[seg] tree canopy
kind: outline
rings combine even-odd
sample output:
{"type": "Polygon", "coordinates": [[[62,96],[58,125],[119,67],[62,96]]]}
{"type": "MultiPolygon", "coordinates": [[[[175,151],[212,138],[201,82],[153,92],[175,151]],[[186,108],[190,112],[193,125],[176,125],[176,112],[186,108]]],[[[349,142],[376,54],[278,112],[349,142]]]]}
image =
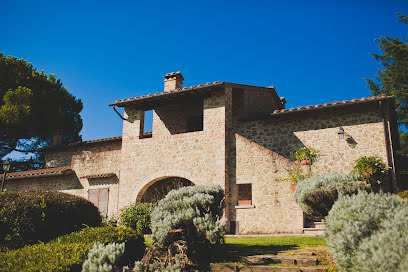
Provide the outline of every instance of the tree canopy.
{"type": "Polygon", "coordinates": [[[37,149],[50,145],[52,141],[52,136],[57,132],[61,133],[64,143],[79,141],[82,139],[79,133],[82,128],[82,120],[79,114],[83,107],[82,101],[69,93],[60,80],[56,78],[54,74],[47,75],[42,71],[40,72],[27,61],[10,56],[7,57],[0,53],[0,159],[13,151],[21,152],[23,154],[34,153],[34,157],[31,158],[31,162],[25,162],[18,167],[20,169],[26,169],[35,166],[40,166],[42,162],[41,153],[37,149]]]}
{"type": "MultiPolygon", "coordinates": [[[[382,52],[381,54],[372,54],[380,63],[383,69],[378,70],[376,78],[372,79],[367,79],[367,82],[374,95],[393,95],[396,99],[396,109],[399,128],[408,129],[408,38],[404,43],[400,38],[388,37],[381,37],[376,39],[379,43],[379,47],[382,52]]],[[[408,148],[408,143],[405,136],[402,135],[401,148],[407,150],[408,148]]],[[[407,17],[399,13],[399,21],[408,25],[408,17],[407,17]]]]}

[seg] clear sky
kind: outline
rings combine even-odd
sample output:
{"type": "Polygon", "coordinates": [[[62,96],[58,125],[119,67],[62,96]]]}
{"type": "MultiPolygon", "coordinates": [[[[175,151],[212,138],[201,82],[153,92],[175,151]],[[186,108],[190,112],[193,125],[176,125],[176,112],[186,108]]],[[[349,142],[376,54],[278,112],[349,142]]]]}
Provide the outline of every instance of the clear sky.
{"type": "Polygon", "coordinates": [[[119,99],[163,91],[163,74],[180,70],[185,78],[184,86],[216,81],[222,81],[263,86],[275,85],[279,96],[286,96],[287,108],[370,96],[370,92],[363,78],[373,78],[379,66],[370,53],[378,51],[378,44],[373,40],[380,35],[407,38],[408,26],[397,22],[397,11],[408,16],[408,0],[299,1],[119,1],[33,1],[0,0],[0,52],[27,60],[40,70],[57,75],[72,94],[83,101],[84,109],[81,115],[85,124],[82,131],[83,140],[122,135],[122,121],[107,104],[119,99]]]}

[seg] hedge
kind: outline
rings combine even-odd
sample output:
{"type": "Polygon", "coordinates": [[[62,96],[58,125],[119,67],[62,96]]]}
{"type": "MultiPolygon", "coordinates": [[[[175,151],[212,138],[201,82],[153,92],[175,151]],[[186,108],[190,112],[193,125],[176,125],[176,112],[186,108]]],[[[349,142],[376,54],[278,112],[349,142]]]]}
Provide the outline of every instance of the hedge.
{"type": "Polygon", "coordinates": [[[86,226],[95,227],[101,225],[101,217],[98,210],[92,203],[85,199],[77,196],[59,192],[29,191],[23,192],[6,192],[0,194],[0,249],[15,249],[27,245],[36,243],[39,241],[46,242],[56,237],[79,230],[86,226]]]}
{"type": "Polygon", "coordinates": [[[130,228],[122,227],[110,227],[88,228],[63,236],[57,238],[47,243],[41,243],[24,247],[23,248],[0,253],[0,271],[54,271],[58,272],[63,271],[80,271],[89,251],[93,246],[96,241],[104,244],[125,242],[125,253],[121,261],[121,265],[128,265],[133,264],[135,260],[141,259],[145,248],[143,236],[130,228]]]}

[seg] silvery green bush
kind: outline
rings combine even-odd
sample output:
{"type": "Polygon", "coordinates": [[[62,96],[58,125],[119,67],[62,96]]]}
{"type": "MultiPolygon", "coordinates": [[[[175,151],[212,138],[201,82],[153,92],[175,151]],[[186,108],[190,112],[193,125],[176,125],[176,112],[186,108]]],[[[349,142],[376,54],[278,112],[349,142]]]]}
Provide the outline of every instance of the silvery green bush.
{"type": "Polygon", "coordinates": [[[153,243],[157,243],[160,246],[164,247],[172,243],[176,239],[180,238],[171,230],[180,229],[184,229],[188,231],[182,235],[184,240],[188,243],[193,242],[202,242],[207,241],[211,244],[215,244],[220,242],[225,232],[225,223],[221,218],[223,214],[224,202],[224,190],[219,186],[188,186],[180,189],[171,191],[164,199],[160,200],[157,206],[153,211],[151,220],[152,236],[153,243]]]}
{"type": "Polygon", "coordinates": [[[87,260],[83,263],[82,270],[84,272],[111,272],[118,261],[125,251],[125,243],[113,243],[105,245],[102,243],[96,242],[93,246],[91,250],[89,251],[87,260]]]}
{"type": "Polygon", "coordinates": [[[188,186],[169,192],[165,198],[159,201],[151,216],[152,244],[141,261],[135,264],[135,271],[181,271],[188,265],[192,263],[199,264],[208,262],[208,258],[211,251],[211,246],[221,243],[226,229],[225,221],[221,220],[225,206],[224,201],[224,190],[219,186],[188,186]]]}
{"type": "Polygon", "coordinates": [[[306,214],[317,214],[326,216],[328,211],[337,199],[338,195],[343,193],[348,194],[352,194],[356,192],[360,189],[369,190],[369,185],[363,183],[360,175],[352,174],[329,174],[325,175],[315,175],[299,181],[296,186],[295,197],[296,201],[306,214]],[[319,205],[321,206],[314,206],[319,205]]]}
{"type": "Polygon", "coordinates": [[[340,271],[358,271],[353,269],[353,264],[360,246],[376,232],[381,229],[386,222],[390,220],[400,211],[404,209],[408,209],[408,202],[394,195],[386,194],[378,194],[361,192],[356,195],[348,196],[346,195],[340,196],[333,206],[328,215],[325,219],[326,223],[326,233],[328,246],[340,271]]]}
{"type": "Polygon", "coordinates": [[[352,271],[360,271],[364,272],[383,271],[404,272],[408,271],[408,208],[400,210],[397,214],[390,219],[385,221],[379,230],[367,239],[363,240],[353,259],[352,267],[352,271]]]}

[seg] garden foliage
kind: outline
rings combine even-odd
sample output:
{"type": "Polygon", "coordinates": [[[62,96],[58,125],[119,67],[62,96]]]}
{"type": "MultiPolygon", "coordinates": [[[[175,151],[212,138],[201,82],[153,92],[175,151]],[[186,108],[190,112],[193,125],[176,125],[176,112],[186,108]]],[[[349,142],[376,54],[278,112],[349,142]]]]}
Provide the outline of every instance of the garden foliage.
{"type": "Polygon", "coordinates": [[[386,171],[386,165],[383,160],[378,157],[374,156],[363,156],[356,160],[353,168],[353,172],[360,175],[369,182],[372,186],[377,191],[382,180],[382,176],[386,171]]]}
{"type": "Polygon", "coordinates": [[[315,175],[299,181],[296,188],[295,195],[296,200],[305,213],[312,215],[326,216],[337,199],[339,195],[344,194],[350,195],[355,194],[360,190],[370,191],[370,186],[362,182],[361,176],[352,174],[329,174],[327,175],[315,175]]]}
{"type": "Polygon", "coordinates": [[[125,243],[125,248],[123,256],[117,262],[118,266],[131,264],[142,257],[145,248],[143,236],[130,228],[122,227],[100,227],[98,228],[86,228],[78,232],[59,237],[47,243],[40,243],[24,247],[23,248],[0,253],[0,271],[22,271],[26,272],[37,271],[80,271],[83,264],[87,257],[89,251],[97,241],[103,244],[115,243],[125,243]]]}
{"type": "Polygon", "coordinates": [[[126,226],[141,232],[141,233],[146,234],[151,233],[151,213],[153,212],[155,205],[150,203],[137,203],[124,208],[121,212],[120,217],[120,221],[122,225],[126,226]]]}
{"type": "Polygon", "coordinates": [[[394,195],[361,192],[351,196],[340,196],[333,206],[326,219],[326,231],[328,246],[332,253],[340,271],[363,271],[361,267],[370,263],[372,270],[363,270],[366,271],[404,271],[402,270],[379,270],[374,267],[377,261],[368,258],[377,258],[381,251],[391,250],[386,254],[384,253],[382,261],[387,262],[386,256],[396,258],[401,262],[407,257],[407,252],[403,243],[389,240],[395,239],[406,234],[406,230],[402,228],[407,224],[406,219],[401,219],[408,207],[408,201],[400,198],[394,195]],[[402,221],[398,224],[395,219],[399,217],[402,221]],[[400,250],[398,246],[402,247],[404,251],[400,250]],[[368,259],[363,263],[361,260],[368,259]],[[396,224],[392,228],[391,224],[396,224]]]}
{"type": "Polygon", "coordinates": [[[97,208],[90,202],[83,198],[64,193],[58,192],[25,191],[27,192],[9,192],[0,194],[0,247],[4,249],[6,248],[13,249],[41,241],[45,242],[58,236],[77,231],[86,226],[99,226],[101,222],[101,217],[97,208]]]}
{"type": "Polygon", "coordinates": [[[152,238],[153,242],[152,246],[146,254],[141,263],[137,264],[138,268],[143,267],[143,271],[151,271],[155,267],[163,267],[169,269],[174,266],[182,267],[186,265],[188,261],[199,262],[205,259],[209,252],[212,245],[222,243],[225,230],[225,222],[221,220],[223,214],[224,204],[224,190],[219,186],[190,186],[171,191],[164,199],[162,199],[152,213],[152,238]],[[162,256],[163,263],[154,262],[155,255],[162,256]]]}
{"type": "Polygon", "coordinates": [[[82,268],[82,272],[109,272],[113,271],[114,267],[118,270],[117,264],[119,259],[123,256],[125,249],[125,243],[113,243],[105,245],[99,242],[96,242],[88,254],[88,257],[83,264],[82,268]]]}
{"type": "Polygon", "coordinates": [[[396,194],[398,195],[398,196],[404,199],[408,200],[408,190],[403,190],[405,191],[402,191],[396,194]]]}

